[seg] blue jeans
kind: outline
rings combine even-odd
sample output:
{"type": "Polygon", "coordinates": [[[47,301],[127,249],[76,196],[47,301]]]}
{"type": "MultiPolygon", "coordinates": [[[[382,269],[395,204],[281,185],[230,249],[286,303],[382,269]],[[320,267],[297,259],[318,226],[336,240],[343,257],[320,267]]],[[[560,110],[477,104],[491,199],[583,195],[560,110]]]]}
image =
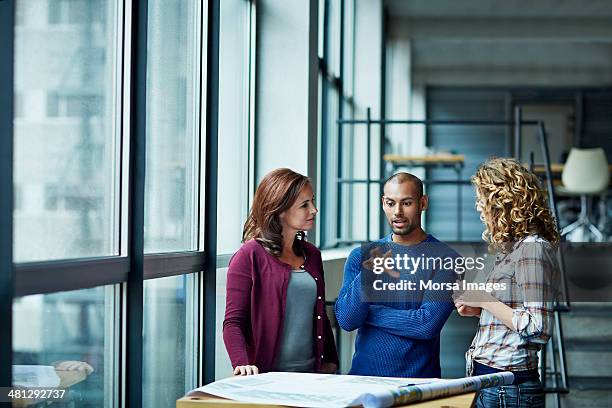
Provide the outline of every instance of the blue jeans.
{"type": "Polygon", "coordinates": [[[507,385],[482,389],[478,394],[476,398],[476,408],[543,408],[545,405],[545,397],[540,380],[533,380],[517,385],[507,385]]]}

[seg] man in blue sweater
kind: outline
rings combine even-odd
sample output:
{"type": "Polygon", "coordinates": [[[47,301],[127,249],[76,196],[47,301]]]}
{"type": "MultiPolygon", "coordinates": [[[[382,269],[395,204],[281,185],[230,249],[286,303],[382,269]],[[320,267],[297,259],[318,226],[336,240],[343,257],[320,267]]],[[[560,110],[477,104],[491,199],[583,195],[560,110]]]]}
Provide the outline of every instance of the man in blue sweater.
{"type": "MultiPolygon", "coordinates": [[[[422,265],[403,277],[415,282],[413,289],[399,295],[406,297],[402,300],[397,297],[397,291],[384,301],[370,302],[362,288],[362,264],[367,255],[361,254],[362,248],[356,248],[350,254],[345,265],[343,284],[335,306],[335,311],[339,325],[346,331],[358,330],[350,374],[401,377],[420,377],[439,378],[441,374],[439,357],[440,332],[454,307],[451,290],[420,289],[419,281],[449,284],[457,282],[455,271],[431,266],[426,268],[422,265]]],[[[394,253],[416,258],[456,258],[460,255],[421,229],[421,213],[428,207],[428,197],[423,194],[423,185],[420,179],[410,173],[399,173],[390,177],[385,183],[383,189],[382,206],[393,233],[373,243],[379,247],[390,248],[394,253]]],[[[386,270],[389,275],[398,277],[397,272],[386,270]]]]}

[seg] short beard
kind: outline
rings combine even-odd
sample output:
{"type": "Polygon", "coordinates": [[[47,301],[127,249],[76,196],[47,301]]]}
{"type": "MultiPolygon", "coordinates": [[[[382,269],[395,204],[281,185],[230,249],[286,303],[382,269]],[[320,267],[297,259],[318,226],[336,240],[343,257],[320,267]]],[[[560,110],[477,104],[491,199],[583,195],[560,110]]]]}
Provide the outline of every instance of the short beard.
{"type": "Polygon", "coordinates": [[[415,226],[411,224],[409,225],[408,225],[403,228],[396,228],[392,226],[392,230],[395,235],[404,236],[408,235],[415,230],[415,226]]]}
{"type": "Polygon", "coordinates": [[[403,236],[409,235],[411,233],[416,229],[418,222],[421,218],[421,216],[422,212],[420,210],[416,215],[414,221],[415,219],[415,224],[411,223],[403,228],[399,229],[394,227],[392,222],[390,220],[390,225],[394,234],[396,235],[403,236]]]}

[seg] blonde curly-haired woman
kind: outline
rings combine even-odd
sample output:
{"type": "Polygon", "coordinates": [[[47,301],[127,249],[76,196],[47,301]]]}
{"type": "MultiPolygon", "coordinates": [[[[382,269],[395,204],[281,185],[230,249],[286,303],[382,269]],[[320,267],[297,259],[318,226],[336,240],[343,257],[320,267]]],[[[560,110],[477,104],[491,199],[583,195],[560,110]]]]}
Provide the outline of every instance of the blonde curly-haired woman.
{"type": "Polygon", "coordinates": [[[481,165],[472,178],[477,198],[476,207],[485,226],[483,238],[497,254],[495,264],[487,277],[487,282],[505,284],[506,290],[488,293],[465,293],[456,300],[457,312],[463,316],[479,316],[479,328],[466,355],[467,375],[478,375],[504,371],[512,371],[516,379],[512,385],[482,389],[477,398],[477,407],[544,407],[545,399],[538,372],[538,353],[551,337],[553,308],[558,269],[555,253],[555,248],[559,241],[559,234],[552,214],[547,204],[546,194],[536,176],[515,160],[506,158],[493,158],[481,165]]]}

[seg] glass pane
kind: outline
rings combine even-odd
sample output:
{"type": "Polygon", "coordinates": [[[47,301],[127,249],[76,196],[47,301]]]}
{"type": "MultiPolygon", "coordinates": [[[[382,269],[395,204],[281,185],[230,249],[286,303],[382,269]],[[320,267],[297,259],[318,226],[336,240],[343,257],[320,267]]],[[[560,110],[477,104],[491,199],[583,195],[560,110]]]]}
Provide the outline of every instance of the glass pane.
{"type": "Polygon", "coordinates": [[[14,344],[13,367],[13,381],[16,385],[28,380],[24,374],[28,369],[49,370],[60,387],[68,386],[67,391],[67,406],[76,406],[86,408],[115,407],[117,399],[118,357],[117,343],[118,326],[116,295],[119,286],[108,286],[89,289],[43,295],[34,295],[15,299],[13,309],[13,340],[14,344]]]}
{"type": "Polygon", "coordinates": [[[326,39],[326,56],[330,73],[336,77],[340,77],[340,47],[341,33],[340,29],[341,23],[341,5],[340,0],[328,0],[327,31],[328,35],[326,39]]]}
{"type": "Polygon", "coordinates": [[[318,0],[318,58],[324,58],[324,26],[325,4],[325,0],[318,0]]]}
{"type": "Polygon", "coordinates": [[[147,280],[144,284],[144,330],[143,407],[154,408],[163,408],[175,406],[176,400],[197,386],[197,368],[196,364],[197,348],[197,330],[194,291],[196,279],[194,274],[147,280]]]}
{"type": "Polygon", "coordinates": [[[147,93],[147,143],[145,225],[145,249],[147,253],[180,251],[197,249],[196,189],[197,171],[198,100],[199,90],[197,67],[197,38],[199,31],[196,26],[197,2],[185,1],[152,0],[148,1],[147,93]]]}
{"type": "Polygon", "coordinates": [[[216,284],[215,311],[216,315],[215,326],[216,327],[215,334],[215,380],[218,380],[233,376],[233,370],[223,338],[223,323],[225,315],[226,305],[226,292],[227,274],[228,268],[220,268],[216,270],[216,284]]]}
{"type": "Polygon", "coordinates": [[[16,1],[16,10],[19,22],[15,30],[15,91],[17,107],[14,123],[15,149],[15,186],[21,195],[21,204],[14,211],[15,257],[16,262],[108,255],[117,253],[117,169],[117,107],[118,62],[116,11],[116,1],[109,0],[46,1],[47,7],[41,7],[41,2],[16,1]]]}
{"type": "MultiPolygon", "coordinates": [[[[338,172],[340,142],[338,135],[338,127],[335,121],[338,117],[339,93],[327,79],[323,79],[322,86],[322,90],[325,94],[321,127],[322,125],[323,140],[322,149],[325,149],[322,156],[326,159],[322,164],[325,173],[321,185],[322,192],[321,209],[323,218],[321,224],[321,239],[320,243],[322,247],[328,247],[335,244],[336,239],[340,238],[337,231],[338,225],[337,215],[339,210],[338,205],[338,187],[334,180],[336,180],[341,176],[338,172]]],[[[342,129],[347,130],[348,126],[344,126],[342,129]]],[[[347,140],[345,137],[344,142],[345,145],[347,140]]]]}
{"type": "Polygon", "coordinates": [[[243,0],[225,0],[221,2],[220,15],[220,27],[219,112],[219,143],[218,218],[219,222],[217,250],[219,254],[233,253],[240,246],[243,224],[247,216],[248,204],[249,135],[249,3],[243,0]]]}
{"type": "MultiPolygon", "coordinates": [[[[344,0],[344,22],[343,55],[341,56],[343,59],[343,72],[341,72],[344,88],[344,97],[351,97],[353,94],[353,88],[352,88],[354,73],[354,6],[355,8],[354,0],[344,0]]],[[[348,117],[346,109],[343,113],[343,117],[348,117]]]]}

